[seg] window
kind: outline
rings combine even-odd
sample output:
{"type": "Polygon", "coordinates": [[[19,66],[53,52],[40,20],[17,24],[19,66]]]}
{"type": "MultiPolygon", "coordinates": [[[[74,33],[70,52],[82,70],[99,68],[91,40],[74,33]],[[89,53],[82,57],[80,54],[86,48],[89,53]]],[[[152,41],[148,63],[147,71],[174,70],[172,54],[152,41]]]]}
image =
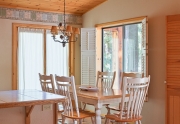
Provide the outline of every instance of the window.
{"type": "Polygon", "coordinates": [[[43,29],[36,29],[22,28],[18,28],[18,49],[17,47],[18,53],[17,55],[18,59],[18,65],[17,63],[18,71],[18,89],[41,89],[40,84],[39,82],[38,84],[38,73],[44,73],[43,68],[43,52],[44,54],[43,47],[44,41],[43,36],[44,32],[43,29]]]}
{"type": "Polygon", "coordinates": [[[96,25],[98,34],[101,34],[101,37],[97,36],[97,40],[95,41],[102,41],[101,47],[102,45],[101,55],[96,55],[98,56],[102,56],[101,65],[101,70],[104,71],[116,71],[117,76],[116,74],[115,86],[113,87],[119,87],[120,78],[120,73],[123,72],[137,72],[144,73],[145,76],[149,75],[148,74],[147,62],[148,58],[147,43],[147,21],[146,17],[140,17],[136,18],[124,20],[123,20],[101,24],[96,25]]]}
{"type": "MultiPolygon", "coordinates": [[[[41,89],[39,81],[39,77],[38,73],[47,74],[53,74],[69,76],[69,65],[71,64],[70,68],[74,66],[73,64],[69,63],[70,57],[72,57],[70,53],[68,52],[72,50],[73,45],[68,45],[70,46],[69,48],[67,43],[66,47],[62,47],[62,44],[53,41],[50,31],[51,26],[34,25],[20,24],[13,24],[13,83],[12,85],[13,89],[41,89]]],[[[71,69],[70,70],[70,74],[71,73],[71,69]]],[[[72,63],[74,63],[73,60],[72,63]]]]}
{"type": "Polygon", "coordinates": [[[120,70],[126,72],[141,72],[142,62],[141,58],[142,52],[142,24],[140,23],[136,24],[133,24],[120,26],[114,27],[104,28],[103,31],[103,56],[103,71],[115,71],[118,66],[120,70]],[[120,65],[122,64],[123,66],[120,65]]]}

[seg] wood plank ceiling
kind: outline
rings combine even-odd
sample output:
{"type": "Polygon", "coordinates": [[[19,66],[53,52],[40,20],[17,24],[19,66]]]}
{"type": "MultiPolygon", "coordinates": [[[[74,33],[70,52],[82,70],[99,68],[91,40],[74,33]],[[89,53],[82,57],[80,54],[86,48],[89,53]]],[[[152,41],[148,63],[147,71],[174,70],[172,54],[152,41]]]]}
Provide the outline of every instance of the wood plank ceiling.
{"type": "MultiPolygon", "coordinates": [[[[14,8],[18,9],[31,10],[40,11],[49,12],[62,13],[64,10],[64,0],[0,0],[0,7],[14,8]]],[[[106,1],[107,0],[65,0],[66,6],[65,11],[66,9],[66,13],[73,14],[81,15],[85,13],[93,8],[98,5],[106,1]]]]}

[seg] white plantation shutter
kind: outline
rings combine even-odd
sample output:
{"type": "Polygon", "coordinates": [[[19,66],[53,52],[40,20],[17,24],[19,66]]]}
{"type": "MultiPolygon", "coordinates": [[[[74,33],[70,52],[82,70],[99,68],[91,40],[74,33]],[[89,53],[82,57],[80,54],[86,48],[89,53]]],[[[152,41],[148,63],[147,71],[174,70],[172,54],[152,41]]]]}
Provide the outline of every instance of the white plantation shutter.
{"type": "MultiPolygon", "coordinates": [[[[142,57],[142,71],[144,74],[144,76],[148,76],[148,25],[147,20],[148,22],[147,18],[144,18],[142,21],[142,50],[143,48],[142,57]]],[[[148,94],[147,92],[145,101],[148,101],[148,94]]]]}
{"type": "Polygon", "coordinates": [[[95,85],[95,75],[96,77],[95,70],[95,65],[96,67],[95,62],[95,53],[91,52],[93,53],[87,52],[82,52],[81,57],[81,85],[95,85]]]}
{"type": "Polygon", "coordinates": [[[90,51],[95,51],[96,44],[95,43],[95,28],[81,28],[81,53],[83,51],[87,51],[85,52],[90,51]]]}
{"type": "Polygon", "coordinates": [[[96,77],[96,44],[95,39],[96,39],[95,35],[96,33],[95,28],[82,28],[81,31],[81,85],[95,85],[96,77]]]}
{"type": "Polygon", "coordinates": [[[142,47],[143,51],[142,56],[142,71],[144,74],[144,76],[148,76],[148,36],[147,38],[148,34],[147,36],[148,31],[147,33],[148,29],[148,27],[147,18],[144,18],[142,21],[142,47]]]}

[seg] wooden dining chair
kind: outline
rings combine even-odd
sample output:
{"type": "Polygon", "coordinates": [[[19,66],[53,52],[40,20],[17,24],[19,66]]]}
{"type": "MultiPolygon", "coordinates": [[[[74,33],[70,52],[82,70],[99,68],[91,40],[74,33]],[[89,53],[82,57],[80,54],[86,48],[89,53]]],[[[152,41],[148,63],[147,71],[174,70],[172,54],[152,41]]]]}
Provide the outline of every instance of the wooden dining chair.
{"type": "Polygon", "coordinates": [[[106,88],[113,88],[115,78],[116,74],[116,71],[112,72],[102,72],[98,71],[97,74],[97,78],[96,85],[97,87],[106,88]]]}
{"type": "Polygon", "coordinates": [[[74,76],[69,77],[59,76],[55,75],[56,84],[58,89],[57,93],[61,95],[63,95],[67,97],[66,101],[63,104],[64,111],[61,113],[62,119],[62,124],[66,123],[65,122],[65,118],[68,118],[73,119],[73,120],[75,123],[78,119],[80,124],[82,123],[82,119],[89,117],[91,117],[92,123],[94,124],[94,120],[93,117],[95,117],[95,113],[94,113],[87,111],[80,110],[78,106],[78,102],[76,90],[74,76]],[[74,100],[74,105],[73,107],[72,100],[74,100]],[[70,88],[73,91],[71,92],[70,93],[70,88]]]}
{"type": "MultiPolygon", "coordinates": [[[[97,74],[97,76],[96,87],[100,87],[104,89],[105,88],[113,88],[114,83],[116,74],[116,71],[112,72],[102,72],[98,71],[97,74]]],[[[84,103],[83,101],[82,105],[83,103],[83,110],[85,110],[86,106],[86,105],[90,105],[92,104],[84,103]]],[[[106,107],[108,104],[105,104],[106,107]]]]}
{"type": "Polygon", "coordinates": [[[54,82],[53,75],[52,74],[48,75],[43,75],[39,73],[39,78],[42,90],[43,91],[53,93],[57,93],[55,91],[54,82]]]}
{"type": "MultiPolygon", "coordinates": [[[[122,91],[123,81],[123,77],[130,77],[135,78],[140,77],[138,78],[143,77],[144,77],[144,74],[143,73],[133,72],[122,72],[121,75],[121,80],[120,78],[121,81],[120,88],[122,91]]],[[[118,106],[114,106],[110,105],[106,106],[107,112],[107,114],[110,114],[111,110],[119,111],[120,109],[121,103],[119,103],[118,106]]]]}
{"type": "MultiPolygon", "coordinates": [[[[143,73],[135,72],[122,72],[121,75],[121,80],[120,78],[121,81],[120,88],[122,91],[123,83],[123,77],[130,77],[135,78],[140,77],[138,78],[143,77],[144,77],[144,74],[143,73]]],[[[112,110],[113,111],[120,111],[121,102],[116,106],[110,105],[106,105],[107,113],[108,114],[110,114],[112,110]]],[[[107,120],[108,119],[105,119],[105,124],[107,120]]]]}
{"type": "Polygon", "coordinates": [[[141,113],[148,89],[150,81],[150,76],[146,77],[140,78],[124,77],[123,79],[122,96],[120,109],[119,113],[113,114],[108,114],[104,116],[108,119],[107,120],[105,124],[109,124],[110,122],[110,120],[112,120],[116,122],[120,122],[124,124],[127,122],[138,122],[138,124],[141,124],[141,120],[142,118],[141,113]],[[126,95],[129,95],[128,100],[125,98],[127,98],[126,95]]]}

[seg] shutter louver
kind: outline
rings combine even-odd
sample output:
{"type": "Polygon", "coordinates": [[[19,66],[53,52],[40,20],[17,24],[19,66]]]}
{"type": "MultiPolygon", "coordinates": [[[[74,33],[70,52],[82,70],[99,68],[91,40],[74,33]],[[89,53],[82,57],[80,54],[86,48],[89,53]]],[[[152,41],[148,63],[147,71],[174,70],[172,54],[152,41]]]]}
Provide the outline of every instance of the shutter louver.
{"type": "Polygon", "coordinates": [[[94,62],[95,58],[95,53],[91,52],[93,53],[82,52],[84,53],[81,53],[81,59],[82,57],[81,64],[82,68],[81,73],[81,84],[84,85],[94,85],[95,81],[95,60],[94,62]]]}
{"type": "Polygon", "coordinates": [[[82,28],[81,31],[81,51],[93,50],[94,52],[95,48],[95,30],[96,29],[92,28],[88,29],[90,28],[86,29],[82,28]]]}

